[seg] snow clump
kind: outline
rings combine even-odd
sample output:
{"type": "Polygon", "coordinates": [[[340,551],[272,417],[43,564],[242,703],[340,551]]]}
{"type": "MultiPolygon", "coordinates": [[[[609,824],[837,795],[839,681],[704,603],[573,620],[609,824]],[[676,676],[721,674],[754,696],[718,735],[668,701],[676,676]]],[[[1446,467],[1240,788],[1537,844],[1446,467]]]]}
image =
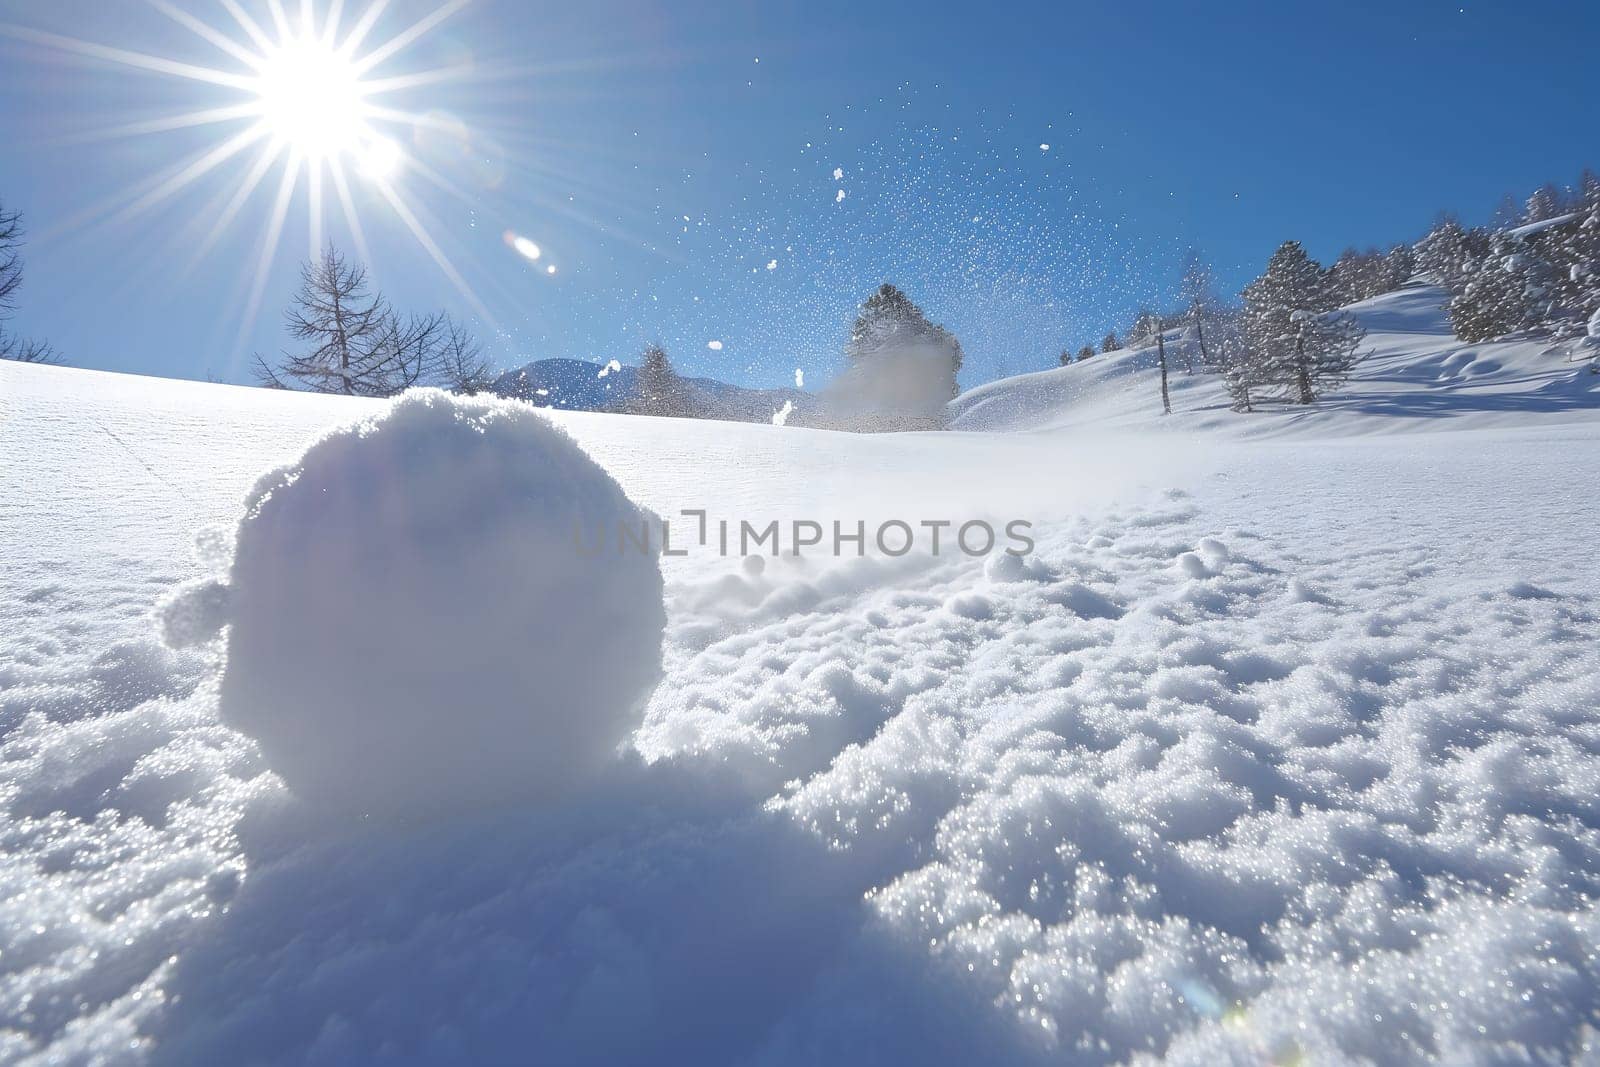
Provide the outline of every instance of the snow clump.
{"type": "Polygon", "coordinates": [[[220,691],[221,719],[257,741],[269,764],[303,800],[346,812],[416,816],[523,800],[550,801],[572,791],[608,763],[635,726],[662,667],[663,587],[657,557],[634,546],[616,551],[621,524],[637,531],[650,519],[572,439],[529,406],[423,390],[407,394],[373,419],[330,432],[294,462],[262,477],[248,497],[227,584],[204,582],[162,609],[168,640],[203,639],[228,624],[227,661],[220,691]]]}

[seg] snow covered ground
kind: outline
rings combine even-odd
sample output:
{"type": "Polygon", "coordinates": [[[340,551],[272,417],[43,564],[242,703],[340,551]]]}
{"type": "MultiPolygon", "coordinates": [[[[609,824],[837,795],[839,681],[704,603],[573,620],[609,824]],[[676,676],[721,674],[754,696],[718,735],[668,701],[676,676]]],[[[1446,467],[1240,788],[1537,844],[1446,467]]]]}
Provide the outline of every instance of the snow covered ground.
{"type": "MultiPolygon", "coordinates": [[[[1174,421],[1186,429],[1203,428],[1247,436],[1387,434],[1427,430],[1592,420],[1600,406],[1600,375],[1582,373],[1594,352],[1575,341],[1559,343],[1536,339],[1467,344],[1454,338],[1441,304],[1448,294],[1435,286],[1417,284],[1349,307],[1368,332],[1361,349],[1365,354],[1346,386],[1325,397],[1314,410],[1243,419],[1230,412],[1226,390],[1218,374],[1185,374],[1185,360],[1199,362],[1198,347],[1189,332],[1167,346],[1174,421]]],[[[1148,427],[1161,408],[1154,345],[1094,356],[1082,363],[1004,379],[969,390],[951,404],[955,428],[971,430],[1013,430],[1094,426],[1148,427]]]]}
{"type": "MultiPolygon", "coordinates": [[[[506,1062],[1595,1062],[1600,999],[1600,571],[1594,564],[1600,431],[1587,382],[1513,346],[1462,346],[1440,336],[1415,290],[1364,313],[1393,316],[1363,374],[1319,413],[1238,417],[1205,406],[1210,385],[1181,375],[1169,425],[1148,416],[1135,353],[972,390],[962,419],[1040,432],[850,436],[788,428],[558,413],[554,417],[637,503],[665,516],[690,507],[731,519],[1029,518],[1038,547],[1032,557],[769,558],[761,569],[705,551],[666,559],[662,677],[623,756],[580,789],[431,822],[341,815],[292,795],[255,742],[219,722],[222,645],[173,651],[161,644],[155,605],[183,583],[225,570],[247,490],[321,432],[383,410],[366,402],[0,363],[0,1062],[506,1062]]],[[[385,707],[355,703],[336,730],[391,728],[385,707]]],[[[616,671],[602,640],[568,670],[616,671]]],[[[458,500],[437,521],[470,531],[471,507],[458,500]]]]}

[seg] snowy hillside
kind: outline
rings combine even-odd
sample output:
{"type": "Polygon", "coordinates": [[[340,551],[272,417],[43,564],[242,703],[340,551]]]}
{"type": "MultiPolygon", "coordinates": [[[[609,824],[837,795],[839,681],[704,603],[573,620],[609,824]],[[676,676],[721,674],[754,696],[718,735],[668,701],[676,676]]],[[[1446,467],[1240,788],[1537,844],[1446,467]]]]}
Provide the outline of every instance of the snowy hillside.
{"type": "Polygon", "coordinates": [[[1600,981],[1600,579],[1589,543],[1600,524],[1600,423],[1590,387],[1532,345],[1455,346],[1437,334],[1433,293],[1413,289],[1360,307],[1377,353],[1323,412],[1232,416],[1207,378],[1177,375],[1171,435],[1122,433],[1157,416],[1144,355],[1128,353],[975,389],[957,402],[961,425],[1044,431],[857,436],[766,426],[529,410],[511,402],[372,402],[0,363],[0,1062],[32,1063],[946,1063],[1571,1062],[1594,1056],[1600,981]],[[636,505],[666,516],[703,508],[712,520],[1031,520],[1034,553],[781,556],[756,563],[705,549],[661,559],[662,604],[643,570],[583,595],[554,516],[576,507],[627,517],[636,505]],[[661,682],[627,724],[587,714],[621,707],[599,694],[644,669],[659,629],[661,682]],[[383,802],[482,785],[502,800],[428,819],[383,802]],[[495,738],[531,739],[544,780],[520,795],[495,738]],[[1281,441],[1237,441],[1232,426],[1294,427],[1281,441]],[[574,777],[567,755],[602,765],[574,777]]]}
{"type": "MultiPolygon", "coordinates": [[[[536,406],[578,411],[619,411],[635,393],[638,373],[636,366],[603,364],[571,359],[544,359],[504,373],[495,380],[491,389],[499,396],[527,401],[536,406]]],[[[708,378],[691,377],[682,379],[687,404],[702,417],[751,422],[770,422],[773,414],[789,403],[792,411],[808,412],[815,402],[811,394],[798,389],[751,390],[708,378]]]]}
{"type": "MultiPolygon", "coordinates": [[[[1169,330],[1170,385],[1176,426],[1222,429],[1248,435],[1296,432],[1383,433],[1428,429],[1593,419],[1600,408],[1600,376],[1587,372],[1588,359],[1569,359],[1573,346],[1540,339],[1468,344],[1456,340],[1442,309],[1444,290],[1417,284],[1349,307],[1368,332],[1361,350],[1367,353],[1346,385],[1329,394],[1311,410],[1268,406],[1247,416],[1233,413],[1220,375],[1185,372],[1185,360],[1200,360],[1193,337],[1169,330]]],[[[953,428],[967,430],[1023,430],[1101,425],[1144,428],[1162,421],[1155,347],[1100,354],[1080,363],[993,382],[971,389],[951,403],[953,428]]]]}

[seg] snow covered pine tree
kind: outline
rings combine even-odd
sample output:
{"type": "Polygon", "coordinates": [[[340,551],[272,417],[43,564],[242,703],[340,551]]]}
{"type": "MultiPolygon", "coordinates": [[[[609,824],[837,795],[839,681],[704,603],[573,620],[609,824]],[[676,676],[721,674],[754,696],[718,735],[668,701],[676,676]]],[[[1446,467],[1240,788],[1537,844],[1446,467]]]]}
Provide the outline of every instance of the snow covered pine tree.
{"type": "Polygon", "coordinates": [[[1592,335],[1594,317],[1600,310],[1600,176],[1587,169],[1581,178],[1578,203],[1568,223],[1554,227],[1536,237],[1537,246],[1551,267],[1552,298],[1559,309],[1551,325],[1557,337],[1592,335]]]}
{"type": "Polygon", "coordinates": [[[918,306],[893,284],[885,283],[864,301],[852,327],[846,350],[847,361],[853,366],[859,366],[867,359],[914,349],[932,351],[945,356],[930,371],[948,379],[948,395],[952,398],[960,393],[956,379],[964,359],[959,341],[945,327],[930,322],[918,306]]]}
{"type": "Polygon", "coordinates": [[[1134,321],[1126,335],[1128,345],[1143,346],[1151,339],[1160,328],[1161,324],[1160,316],[1146,307],[1142,307],[1137,313],[1134,321]]]}
{"type": "Polygon", "coordinates": [[[1223,377],[1230,398],[1232,410],[1246,413],[1253,412],[1254,390],[1265,382],[1266,375],[1263,367],[1259,364],[1254,350],[1242,341],[1242,337],[1236,336],[1223,349],[1220,356],[1223,377]]]}
{"type": "Polygon", "coordinates": [[[929,429],[944,426],[947,402],[960,392],[956,377],[964,359],[960,343],[950,331],[933,322],[898,288],[886,282],[864,301],[852,325],[846,349],[847,368],[830,387],[825,398],[838,427],[858,430],[929,429]]]}
{"type": "Polygon", "coordinates": [[[659,344],[653,343],[645,348],[632,394],[627,401],[624,409],[627,413],[667,417],[684,417],[689,415],[686,391],[683,381],[671,365],[664,348],[659,344]]]}
{"type": "Polygon", "coordinates": [[[1414,251],[1415,268],[1435,283],[1453,292],[1463,289],[1472,261],[1488,251],[1488,236],[1479,230],[1465,230],[1453,216],[1443,215],[1416,245],[1414,251]]]}
{"type": "Polygon", "coordinates": [[[1245,343],[1249,354],[1230,373],[1230,391],[1238,378],[1247,397],[1250,389],[1278,389],[1293,403],[1311,404],[1325,391],[1343,382],[1354,364],[1365,331],[1352,316],[1339,310],[1325,271],[1307,255],[1298,241],[1287,241],[1273,254],[1264,273],[1243,290],[1245,343]]]}
{"type": "Polygon", "coordinates": [[[1538,326],[1550,316],[1549,301],[1553,279],[1551,268],[1538,254],[1512,234],[1497,234],[1491,238],[1488,253],[1474,262],[1461,289],[1445,305],[1455,333],[1462,341],[1477,342],[1504,335],[1525,327],[1538,326]]]}

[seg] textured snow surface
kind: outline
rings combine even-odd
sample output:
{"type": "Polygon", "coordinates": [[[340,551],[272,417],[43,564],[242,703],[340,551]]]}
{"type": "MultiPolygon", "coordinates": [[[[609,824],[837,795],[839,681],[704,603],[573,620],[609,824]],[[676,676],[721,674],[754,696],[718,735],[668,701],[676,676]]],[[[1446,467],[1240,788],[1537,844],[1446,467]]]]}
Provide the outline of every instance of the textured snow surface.
{"type": "MultiPolygon", "coordinates": [[[[215,581],[249,487],[331,427],[382,411],[360,402],[0,364],[0,930],[0,1061],[213,1063],[546,1062],[1565,1062],[1592,1056],[1600,988],[1600,584],[1589,543],[1599,524],[1600,425],[1572,419],[1421,435],[1315,436],[1238,443],[1217,434],[1158,436],[1151,454],[1100,431],[857,438],[786,428],[573,415],[559,421],[641,506],[765,519],[772,510],[851,519],[858,504],[938,500],[935,517],[1017,509],[1032,500],[1038,553],[1023,562],[964,558],[665,559],[663,675],[624,756],[561,798],[416,824],[335,819],[287,789],[267,749],[219,720],[222,643],[169,651],[161,628],[201,638],[239,610],[234,594],[174,598],[183,583],[215,581]]],[[[386,712],[357,693],[324,724],[335,740],[380,739],[386,712]]],[[[618,655],[601,639],[567,670],[615,670],[618,655]]]]}

